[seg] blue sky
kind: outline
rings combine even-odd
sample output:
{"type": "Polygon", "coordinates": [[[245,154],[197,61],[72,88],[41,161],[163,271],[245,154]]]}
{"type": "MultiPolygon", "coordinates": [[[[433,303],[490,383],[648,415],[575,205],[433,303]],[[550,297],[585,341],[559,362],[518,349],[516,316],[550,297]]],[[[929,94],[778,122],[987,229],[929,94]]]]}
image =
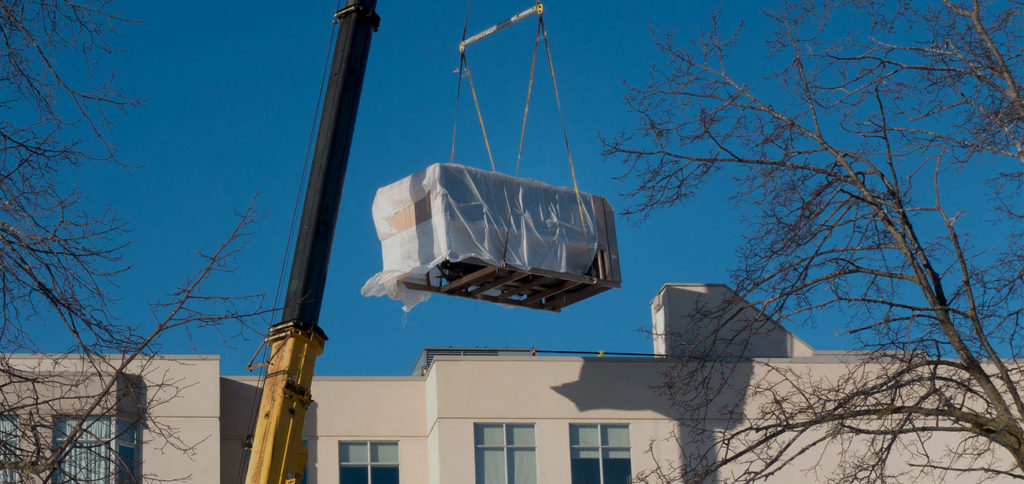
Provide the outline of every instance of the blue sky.
{"type": "MultiPolygon", "coordinates": [[[[135,266],[119,280],[120,315],[128,320],[152,318],[146,303],[159,299],[200,264],[195,251],[213,249],[234,224],[233,212],[244,209],[253,197],[265,216],[256,226],[234,273],[218,278],[209,291],[224,294],[266,293],[271,302],[285,256],[294,242],[287,239],[321,78],[330,45],[332,2],[121,2],[120,14],[139,21],[121,25],[112,43],[121,51],[100,60],[127,94],[145,99],[143,106],[116,114],[113,136],[123,162],[142,166],[130,171],[90,164],[72,173],[94,207],[108,204],[133,223],[132,243],[125,258],[135,266]]],[[[375,189],[437,162],[448,162],[451,144],[460,37],[467,5],[464,1],[401,2],[382,0],[377,8],[383,22],[372,43],[320,323],[330,338],[316,369],[322,375],[407,375],[420,349],[427,346],[536,347],[542,349],[650,352],[650,339],[637,330],[650,326],[650,300],[665,282],[725,282],[742,227],[725,190],[708,189],[687,206],[659,213],[638,226],[620,218],[617,223],[624,285],[555,314],[437,296],[406,314],[394,300],[361,297],[361,284],[380,269],[380,249],[369,213],[375,189]]],[[[657,1],[634,2],[555,0],[545,4],[545,19],[581,190],[606,196],[618,210],[626,205],[619,194],[630,187],[611,178],[623,172],[615,161],[602,161],[599,134],[614,135],[634,122],[622,103],[626,83],[642,83],[649,66],[661,60],[649,31],[675,30],[679,39],[692,38],[711,9],[702,2],[657,1]]],[[[536,23],[532,18],[469,48],[468,54],[499,171],[512,173],[536,23]]],[[[520,175],[563,186],[571,184],[548,70],[541,59],[536,76],[520,175]]],[[[240,374],[259,342],[256,338],[223,340],[213,331],[196,331],[190,339],[182,332],[165,340],[164,352],[221,354],[224,374],[240,374]]],[[[456,162],[482,168],[490,167],[467,89],[460,107],[456,162]]],[[[480,31],[531,4],[477,0],[472,7],[468,31],[480,31]]],[[[830,327],[797,329],[797,334],[819,349],[841,349],[830,327]]],[[[752,2],[734,11],[749,11],[760,4],[752,2]]]]}

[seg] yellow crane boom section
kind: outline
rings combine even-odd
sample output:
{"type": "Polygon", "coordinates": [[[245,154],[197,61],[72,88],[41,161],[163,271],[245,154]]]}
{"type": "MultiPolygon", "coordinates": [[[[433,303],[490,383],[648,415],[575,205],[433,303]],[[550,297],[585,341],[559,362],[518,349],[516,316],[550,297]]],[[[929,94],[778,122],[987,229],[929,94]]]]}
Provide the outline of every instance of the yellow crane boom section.
{"type": "Polygon", "coordinates": [[[293,325],[279,325],[266,339],[271,352],[260,407],[261,413],[257,418],[252,450],[246,476],[248,484],[286,483],[293,484],[301,481],[307,453],[302,444],[302,429],[308,407],[312,402],[310,391],[316,358],[324,351],[324,338],[315,331],[299,329],[293,325]]]}

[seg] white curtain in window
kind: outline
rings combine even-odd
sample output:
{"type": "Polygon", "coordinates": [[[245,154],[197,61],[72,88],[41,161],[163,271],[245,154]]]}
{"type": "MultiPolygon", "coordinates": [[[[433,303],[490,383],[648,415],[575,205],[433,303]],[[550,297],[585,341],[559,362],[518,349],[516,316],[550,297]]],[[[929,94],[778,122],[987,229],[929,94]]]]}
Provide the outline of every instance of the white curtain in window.
{"type": "MultiPolygon", "coordinates": [[[[17,459],[17,453],[16,451],[18,443],[15,418],[10,416],[0,416],[0,461],[10,464],[17,459]]],[[[14,469],[5,468],[0,470],[0,482],[7,483],[12,483],[17,482],[17,474],[14,469]]]]}
{"type": "Polygon", "coordinates": [[[478,448],[476,451],[476,484],[505,484],[505,469],[504,450],[500,448],[495,449],[483,448],[478,448]]]}
{"type": "Polygon", "coordinates": [[[82,483],[103,483],[110,482],[110,466],[111,452],[109,442],[111,435],[111,419],[104,417],[88,417],[84,419],[67,417],[58,420],[55,431],[56,445],[61,446],[81,422],[82,430],[62,461],[60,467],[61,477],[60,481],[82,483]]]}
{"type": "Polygon", "coordinates": [[[537,484],[536,453],[535,449],[508,449],[509,467],[509,475],[508,484],[537,484]]]}
{"type": "Polygon", "coordinates": [[[613,447],[629,447],[629,431],[628,426],[623,426],[601,425],[601,440],[602,446],[613,447]]]}

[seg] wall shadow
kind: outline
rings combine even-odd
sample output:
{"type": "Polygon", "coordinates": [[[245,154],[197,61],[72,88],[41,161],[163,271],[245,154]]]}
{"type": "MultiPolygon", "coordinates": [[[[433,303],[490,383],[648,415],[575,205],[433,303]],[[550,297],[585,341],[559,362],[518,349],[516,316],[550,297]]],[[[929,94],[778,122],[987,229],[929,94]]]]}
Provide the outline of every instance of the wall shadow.
{"type": "MultiPolygon", "coordinates": [[[[650,442],[631,442],[636,460],[645,449],[650,454],[644,464],[652,466],[682,482],[724,482],[718,472],[709,471],[716,463],[718,436],[721,432],[736,429],[741,423],[753,374],[753,359],[709,360],[660,358],[656,359],[586,358],[582,366],[578,378],[574,381],[550,387],[556,392],[571,401],[579,411],[608,410],[635,413],[634,417],[648,418],[660,416],[675,420],[674,428],[652,438],[650,442]]],[[[626,413],[624,420],[632,418],[626,413]]]]}
{"type": "Polygon", "coordinates": [[[259,394],[255,382],[241,381],[221,377],[220,382],[220,390],[221,470],[221,477],[220,482],[227,483],[241,482],[241,477],[245,472],[248,461],[248,452],[245,448],[245,440],[250,431],[254,416],[258,409],[252,404],[257,401],[259,394]]]}

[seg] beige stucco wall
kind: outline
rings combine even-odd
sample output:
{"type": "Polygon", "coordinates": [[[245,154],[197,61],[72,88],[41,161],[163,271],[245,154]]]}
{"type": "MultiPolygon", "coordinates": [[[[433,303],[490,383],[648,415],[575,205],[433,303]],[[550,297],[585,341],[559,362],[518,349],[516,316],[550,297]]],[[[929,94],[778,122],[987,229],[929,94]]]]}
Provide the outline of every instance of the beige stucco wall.
{"type": "MultiPolygon", "coordinates": [[[[175,480],[192,483],[219,483],[221,458],[219,454],[220,426],[219,383],[220,365],[219,356],[187,355],[164,355],[150,358],[142,358],[126,363],[125,374],[140,378],[143,384],[137,392],[148,408],[151,419],[142,430],[142,473],[150,480],[175,480]]],[[[96,396],[111,378],[112,369],[121,366],[123,356],[107,355],[105,364],[95,366],[82,357],[73,355],[5,355],[14,367],[39,374],[67,376],[67,381],[78,382],[78,388],[53,388],[45,391],[60,391],[62,398],[71,395],[96,396]]],[[[54,415],[81,415],[91,399],[87,398],[64,398],[46,410],[54,415]]],[[[113,395],[106,395],[98,413],[130,410],[123,401],[114,403],[113,395]]]]}
{"type": "Polygon", "coordinates": [[[809,357],[813,355],[813,348],[775,322],[760,315],[757,310],[738,298],[732,289],[722,284],[684,283],[672,283],[664,285],[651,301],[653,348],[656,355],[671,355],[679,342],[696,351],[704,351],[717,357],[728,356],[742,356],[748,358],[766,358],[809,357]]]}
{"type": "MultiPolygon", "coordinates": [[[[425,377],[315,377],[313,391],[316,402],[307,419],[304,436],[310,443],[309,483],[338,483],[338,442],[343,441],[399,441],[401,482],[405,484],[473,483],[475,479],[474,423],[527,423],[535,426],[539,483],[567,484],[570,474],[569,425],[576,423],[629,424],[632,471],[636,473],[654,468],[658,462],[671,467],[680,457],[679,443],[672,437],[682,431],[671,406],[652,391],[661,381],[660,375],[669,363],[663,359],[511,356],[490,357],[438,356],[425,377]]],[[[189,478],[185,482],[237,482],[243,458],[242,443],[254,404],[256,379],[252,377],[220,377],[217,358],[180,357],[163,359],[150,365],[146,373],[152,381],[176,382],[181,393],[174,395],[158,390],[148,396],[162,403],[152,410],[160,425],[170,428],[193,452],[183,453],[146,431],[143,452],[145,473],[162,479],[189,478]]],[[[770,382],[773,377],[762,363],[827,379],[842,379],[854,361],[850,355],[824,353],[802,358],[761,359],[732,374],[738,379],[735,396],[751,418],[764,396],[743,382],[770,382]]],[[[770,482],[818,481],[842,464],[835,448],[823,448],[797,458],[793,464],[775,475],[770,482]]],[[[926,445],[937,451],[958,444],[952,436],[933,435],[926,445]]],[[[717,478],[727,482],[742,471],[742,463],[722,469],[717,478]]],[[[684,434],[683,445],[692,445],[684,434]]]]}
{"type": "Polygon", "coordinates": [[[570,476],[569,425],[575,423],[629,424],[633,472],[652,467],[650,457],[644,452],[652,443],[659,448],[676,427],[670,406],[650,390],[657,383],[660,361],[614,358],[540,357],[505,357],[437,356],[428,376],[429,399],[436,399],[436,420],[430,424],[430,437],[436,472],[430,476],[429,484],[475,482],[475,453],[473,429],[475,423],[526,423],[535,425],[538,482],[566,483],[570,476]]]}
{"type": "MultiPolygon", "coordinates": [[[[575,423],[628,424],[630,429],[631,463],[633,473],[653,469],[659,463],[670,469],[680,458],[679,425],[670,405],[653,392],[667,363],[663,360],[610,358],[437,356],[426,378],[316,378],[314,384],[315,407],[308,418],[305,435],[311,442],[309,482],[338,483],[338,441],[399,441],[401,482],[405,484],[474,483],[475,475],[474,423],[527,423],[535,426],[538,483],[569,483],[570,469],[569,426],[575,423]]],[[[222,482],[236,482],[242,432],[228,427],[239,426],[242,420],[231,416],[231,412],[251,405],[253,378],[224,378],[222,465],[222,482]]],[[[822,479],[840,465],[836,449],[826,448],[800,457],[769,481],[783,483],[822,479]]],[[[834,354],[814,357],[758,361],[835,380],[849,371],[849,361],[834,354]]],[[[740,383],[734,396],[752,416],[762,396],[740,383]]],[[[736,373],[741,380],[759,381],[770,379],[765,366],[756,364],[736,373]]],[[[743,470],[742,462],[719,471],[717,480],[727,482],[743,470]]],[[[956,443],[948,437],[934,436],[928,444],[937,449],[956,443]]]]}
{"type": "MultiPolygon", "coordinates": [[[[656,367],[661,363],[650,360],[547,357],[437,357],[426,377],[368,378],[324,377],[314,378],[313,392],[316,403],[306,423],[305,437],[314,443],[310,451],[309,482],[338,483],[338,441],[398,441],[400,450],[400,479],[405,484],[473,483],[475,479],[474,423],[533,423],[537,442],[538,483],[565,483],[569,481],[569,423],[613,423],[630,425],[634,471],[651,466],[645,450],[651,442],[664,440],[675,427],[667,405],[653,399],[648,387],[657,382],[656,367]]],[[[222,380],[223,401],[222,482],[235,482],[238,467],[230,462],[241,458],[241,439],[245,436],[243,413],[248,413],[256,379],[248,377],[229,377],[222,380]]]]}
{"type": "MultiPolygon", "coordinates": [[[[309,442],[308,482],[335,483],[339,481],[338,456],[338,443],[342,441],[399,441],[400,477],[403,483],[425,482],[428,471],[425,390],[424,379],[420,377],[315,377],[312,386],[314,403],[309,412],[304,427],[303,438],[309,442]]],[[[221,408],[224,415],[222,422],[223,438],[219,447],[225,463],[221,473],[221,482],[237,482],[242,458],[242,441],[249,432],[248,427],[256,391],[257,378],[253,377],[223,377],[221,385],[223,397],[221,408]]]]}
{"type": "Polygon", "coordinates": [[[219,388],[220,362],[218,356],[202,356],[184,357],[168,356],[155,361],[147,373],[148,377],[172,384],[152,395],[162,403],[152,409],[152,418],[172,432],[177,442],[169,442],[148,430],[144,432],[144,445],[142,450],[144,475],[162,479],[181,479],[185,482],[200,484],[219,482],[221,462],[219,453],[220,431],[220,393],[219,388]]]}

